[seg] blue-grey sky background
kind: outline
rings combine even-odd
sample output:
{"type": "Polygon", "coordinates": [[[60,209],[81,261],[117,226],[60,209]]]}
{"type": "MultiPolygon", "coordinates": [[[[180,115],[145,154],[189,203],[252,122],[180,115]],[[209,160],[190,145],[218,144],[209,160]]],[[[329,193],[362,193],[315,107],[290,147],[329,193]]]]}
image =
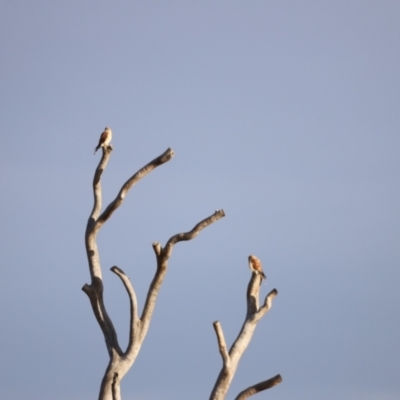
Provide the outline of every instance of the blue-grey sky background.
{"type": "Polygon", "coordinates": [[[128,331],[128,300],[120,281],[108,269],[116,264],[130,276],[142,307],[155,268],[152,241],[164,243],[173,234],[191,229],[195,223],[223,207],[227,216],[201,233],[195,240],[175,246],[148,335],[136,362],[121,384],[124,400],[207,400],[221,366],[212,321],[220,320],[229,345],[239,331],[245,315],[245,291],[250,275],[246,258],[253,253],[261,259],[269,281],[262,288],[263,296],[274,287],[280,291],[269,314],[261,321],[239,367],[227,399],[232,399],[245,387],[280,373],[284,383],[254,398],[282,400],[394,400],[400,398],[400,297],[398,288],[400,245],[399,179],[400,165],[400,2],[394,1],[60,1],[2,1],[0,7],[0,71],[2,138],[0,149],[1,186],[0,297],[0,394],[4,399],[77,400],[95,399],[108,359],[104,341],[82,286],[90,281],[82,236],[92,205],[91,178],[101,155],[92,152],[105,125],[114,129],[114,153],[103,178],[104,204],[113,199],[123,181],[170,146],[177,155],[133,188],[120,208],[98,235],[105,285],[105,301],[124,347],[128,331]]]}

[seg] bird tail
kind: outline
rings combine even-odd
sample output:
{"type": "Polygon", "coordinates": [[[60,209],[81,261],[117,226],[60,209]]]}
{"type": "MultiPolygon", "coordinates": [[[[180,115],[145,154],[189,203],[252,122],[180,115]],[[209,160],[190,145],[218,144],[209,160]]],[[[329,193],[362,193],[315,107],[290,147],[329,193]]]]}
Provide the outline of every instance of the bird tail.
{"type": "Polygon", "coordinates": [[[264,279],[265,280],[266,280],[266,276],[263,271],[261,271],[257,274],[259,275],[261,279],[260,280],[260,287],[262,284],[264,279]]]}
{"type": "Polygon", "coordinates": [[[101,146],[100,145],[100,144],[95,148],[94,153],[94,155],[101,146]]]}

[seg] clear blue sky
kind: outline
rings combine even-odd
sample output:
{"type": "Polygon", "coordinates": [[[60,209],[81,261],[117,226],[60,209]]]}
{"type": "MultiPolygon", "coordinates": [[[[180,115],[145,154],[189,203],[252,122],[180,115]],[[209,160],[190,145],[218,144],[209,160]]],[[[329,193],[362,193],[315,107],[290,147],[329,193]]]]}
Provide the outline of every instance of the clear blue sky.
{"type": "Polygon", "coordinates": [[[76,400],[95,399],[108,359],[103,339],[81,286],[90,280],[83,243],[84,227],[92,206],[91,179],[100,155],[92,155],[103,127],[112,127],[114,151],[103,181],[105,205],[112,199],[125,179],[168,147],[173,147],[176,157],[136,186],[98,236],[105,281],[105,301],[124,346],[128,331],[128,300],[120,282],[108,269],[116,264],[130,276],[142,306],[155,266],[151,243],[157,240],[163,243],[173,234],[189,229],[216,209],[223,208],[227,217],[202,232],[194,241],[176,245],[149,332],[137,361],[122,383],[123,400],[207,400],[221,365],[211,322],[220,320],[230,345],[240,328],[245,314],[245,290],[250,276],[246,256],[254,253],[261,259],[268,278],[263,295],[275,286],[280,291],[269,314],[262,320],[236,374],[228,399],[249,385],[280,373],[284,383],[260,395],[256,399],[295,400],[396,400],[400,398],[400,296],[398,291],[400,248],[400,151],[400,2],[394,1],[264,1],[37,1],[3,1],[0,6],[0,74],[2,137],[0,149],[0,255],[0,392],[5,399],[76,400]]]}

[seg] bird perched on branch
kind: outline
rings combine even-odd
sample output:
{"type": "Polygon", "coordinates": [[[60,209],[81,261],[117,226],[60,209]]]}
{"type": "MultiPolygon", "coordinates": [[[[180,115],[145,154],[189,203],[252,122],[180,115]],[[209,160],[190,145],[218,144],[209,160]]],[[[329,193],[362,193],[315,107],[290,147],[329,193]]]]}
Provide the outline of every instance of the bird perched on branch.
{"type": "Polygon", "coordinates": [[[104,147],[102,148],[108,147],[111,141],[112,137],[112,130],[108,127],[106,127],[104,131],[102,133],[100,137],[99,142],[96,148],[95,147],[94,155],[100,147],[104,147]]]}
{"type": "Polygon", "coordinates": [[[260,261],[256,256],[252,255],[251,255],[248,257],[249,265],[250,270],[261,276],[262,279],[266,279],[266,277],[262,269],[262,266],[260,261]]]}

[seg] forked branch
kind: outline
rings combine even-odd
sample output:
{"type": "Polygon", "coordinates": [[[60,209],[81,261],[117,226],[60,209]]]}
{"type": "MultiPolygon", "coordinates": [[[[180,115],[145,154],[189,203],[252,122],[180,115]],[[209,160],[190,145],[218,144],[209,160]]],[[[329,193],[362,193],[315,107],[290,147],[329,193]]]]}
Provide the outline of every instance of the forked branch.
{"type": "Polygon", "coordinates": [[[82,289],[89,297],[93,311],[105,338],[106,345],[110,358],[108,366],[102,381],[99,397],[99,400],[120,400],[120,382],[135,360],[147,333],[159,291],[167,270],[168,262],[174,245],[179,241],[190,240],[196,237],[200,231],[224,216],[223,210],[217,211],[197,224],[191,231],[174,235],[168,240],[164,250],[159,243],[154,243],[153,247],[157,261],[157,267],[154,278],[150,285],[141,317],[139,317],[138,305],[136,295],[130,280],[123,270],[114,265],[111,269],[121,280],[128,294],[130,305],[130,325],[129,342],[125,352],[120,348],[116,331],[110,318],[107,313],[103,300],[103,290],[102,273],[96,240],[99,230],[121,204],[132,186],[157,167],[170,160],[174,154],[170,148],[142,168],[124,183],[115,199],[111,202],[101,214],[102,197],[101,184],[101,177],[108,163],[112,150],[111,146],[105,146],[103,150],[103,154],[95,173],[93,183],[94,205],[87,224],[85,236],[85,242],[91,278],[91,284],[85,284],[82,289]]]}
{"type": "Polygon", "coordinates": [[[106,310],[103,299],[103,290],[102,273],[99,254],[96,240],[98,232],[101,227],[116,209],[121,205],[124,198],[129,189],[137,182],[158,166],[170,160],[174,154],[172,150],[168,149],[162,154],[149,163],[135,174],[123,185],[116,198],[106,209],[108,213],[103,212],[100,216],[102,201],[101,178],[110,158],[112,151],[112,147],[104,147],[102,150],[102,156],[94,175],[93,183],[94,205],[92,211],[88,220],[85,235],[85,244],[91,278],[91,285],[85,284],[82,289],[89,296],[93,311],[105,338],[106,346],[110,356],[115,353],[119,355],[123,353],[119,345],[116,331],[110,318],[106,310]]]}
{"type": "MultiPolygon", "coordinates": [[[[223,365],[211,394],[210,400],[224,400],[241,358],[251,340],[258,322],[271,308],[273,299],[277,294],[277,290],[273,289],[266,297],[263,305],[259,307],[259,294],[262,278],[259,274],[253,272],[248,285],[246,298],[247,302],[247,306],[246,317],[238,336],[227,353],[225,341],[223,337],[222,330],[218,321],[213,323],[217,337],[219,350],[222,357],[223,365]]],[[[237,398],[242,400],[262,390],[264,390],[279,383],[277,377],[273,377],[273,385],[271,379],[252,386],[241,392],[237,398]]]]}
{"type": "Polygon", "coordinates": [[[168,148],[165,152],[150,162],[142,168],[124,183],[118,194],[115,199],[111,202],[100,216],[96,222],[96,229],[99,230],[104,223],[110,218],[113,213],[122,203],[126,195],[133,185],[143,178],[157,167],[171,160],[174,155],[173,149],[168,148]]]}
{"type": "Polygon", "coordinates": [[[169,259],[172,253],[172,250],[175,244],[181,241],[185,241],[193,239],[205,228],[225,216],[224,210],[217,210],[210,216],[199,222],[191,231],[177,234],[171,237],[164,248],[157,242],[153,243],[153,249],[155,253],[157,262],[157,269],[153,280],[150,285],[141,318],[144,333],[146,333],[151,316],[153,312],[157,295],[166,273],[169,259]]]}

